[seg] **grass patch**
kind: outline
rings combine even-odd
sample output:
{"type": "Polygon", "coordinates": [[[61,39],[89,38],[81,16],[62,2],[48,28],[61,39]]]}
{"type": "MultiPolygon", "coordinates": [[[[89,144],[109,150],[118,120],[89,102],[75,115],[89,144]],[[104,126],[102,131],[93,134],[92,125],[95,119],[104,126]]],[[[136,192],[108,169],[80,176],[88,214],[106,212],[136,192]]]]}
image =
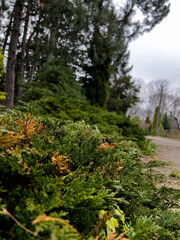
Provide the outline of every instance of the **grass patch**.
{"type": "Polygon", "coordinates": [[[147,169],[148,168],[157,167],[163,167],[171,165],[167,162],[162,161],[158,160],[152,160],[146,164],[147,169]]]}
{"type": "Polygon", "coordinates": [[[171,178],[172,177],[174,177],[180,179],[180,171],[179,171],[175,169],[170,173],[171,178]]]}
{"type": "Polygon", "coordinates": [[[177,136],[173,137],[165,137],[168,139],[173,140],[180,141],[180,136],[177,137],[177,136]]]}

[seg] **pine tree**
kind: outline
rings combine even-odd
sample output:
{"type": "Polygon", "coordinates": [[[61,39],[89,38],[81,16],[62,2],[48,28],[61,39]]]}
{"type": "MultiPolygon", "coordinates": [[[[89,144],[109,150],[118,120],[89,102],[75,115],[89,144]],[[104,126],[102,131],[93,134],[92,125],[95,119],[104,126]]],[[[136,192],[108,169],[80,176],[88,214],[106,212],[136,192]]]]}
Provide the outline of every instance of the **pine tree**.
{"type": "Polygon", "coordinates": [[[147,116],[145,120],[145,124],[146,123],[150,124],[151,122],[149,116],[147,116]]]}
{"type": "Polygon", "coordinates": [[[109,92],[108,86],[109,80],[111,73],[111,66],[112,54],[108,44],[106,40],[100,32],[97,26],[96,26],[94,30],[94,33],[88,53],[88,55],[91,61],[91,66],[86,65],[85,64],[84,69],[86,72],[86,77],[82,79],[83,85],[84,86],[87,99],[90,100],[91,104],[97,104],[102,107],[106,107],[107,102],[108,98],[108,90],[109,92]]]}
{"type": "MultiPolygon", "coordinates": [[[[106,38],[106,42],[108,43],[110,51],[112,55],[111,66],[111,74],[109,79],[111,83],[115,85],[119,76],[127,78],[128,74],[131,69],[128,63],[129,56],[128,47],[129,41],[136,37],[144,31],[148,31],[156,25],[162,18],[168,14],[169,7],[166,3],[169,1],[165,0],[160,5],[158,1],[148,1],[150,0],[142,1],[128,1],[119,9],[118,14],[111,0],[94,0],[90,2],[84,0],[83,2],[85,6],[89,7],[89,13],[87,17],[88,24],[91,23],[91,30],[95,23],[102,35],[106,38]],[[133,22],[132,17],[135,13],[137,7],[140,10],[144,16],[146,20],[142,23],[138,22],[133,22]]],[[[87,74],[84,80],[85,84],[84,85],[87,97],[90,99],[91,103],[95,103],[99,104],[99,99],[96,103],[95,93],[102,94],[102,98],[108,96],[108,92],[104,94],[96,88],[100,85],[94,81],[98,81],[93,74],[97,71],[92,71],[91,63],[93,66],[92,60],[88,53],[88,57],[86,61],[90,60],[89,67],[88,69],[87,63],[84,69],[87,74]]],[[[130,97],[125,100],[124,96],[121,101],[121,94],[120,99],[114,98],[114,94],[110,99],[108,108],[117,111],[126,112],[127,108],[137,101],[137,90],[136,86],[133,86],[133,82],[130,84],[126,84],[127,92],[133,92],[130,97]]],[[[103,88],[106,89],[106,82],[102,83],[102,78],[100,83],[103,88]]],[[[96,42],[93,36],[90,45],[91,46],[92,41],[96,42]]],[[[88,52],[92,50],[89,48],[88,52]]],[[[113,93],[113,86],[111,90],[113,93]]],[[[103,107],[105,104],[103,102],[103,107]]],[[[103,72],[100,74],[103,75],[103,72]]]]}
{"type": "Polygon", "coordinates": [[[158,128],[158,136],[160,136],[164,137],[165,135],[165,131],[163,127],[162,123],[161,123],[158,128]]]}
{"type": "Polygon", "coordinates": [[[138,94],[139,90],[137,86],[135,85],[133,81],[131,81],[131,77],[129,76],[123,76],[125,77],[121,77],[118,79],[114,80],[110,88],[110,95],[108,103],[108,110],[111,111],[115,111],[119,113],[126,113],[127,109],[129,108],[138,101],[137,92],[138,94]]]}
{"type": "Polygon", "coordinates": [[[170,119],[168,117],[166,112],[163,117],[162,123],[164,128],[164,130],[170,131],[171,129],[170,119]]]}

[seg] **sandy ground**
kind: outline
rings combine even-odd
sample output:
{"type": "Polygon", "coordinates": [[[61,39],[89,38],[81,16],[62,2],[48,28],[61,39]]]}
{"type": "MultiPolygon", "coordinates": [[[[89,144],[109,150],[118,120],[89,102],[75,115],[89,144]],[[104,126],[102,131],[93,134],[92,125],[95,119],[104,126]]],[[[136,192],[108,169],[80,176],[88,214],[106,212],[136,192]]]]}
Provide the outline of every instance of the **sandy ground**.
{"type": "Polygon", "coordinates": [[[180,141],[166,138],[158,137],[149,137],[147,138],[152,139],[152,142],[156,144],[157,150],[155,158],[164,162],[166,162],[170,165],[163,167],[154,169],[163,174],[165,174],[166,177],[165,178],[164,185],[171,187],[176,188],[180,190],[180,178],[171,177],[170,175],[174,170],[180,173],[180,141]]]}

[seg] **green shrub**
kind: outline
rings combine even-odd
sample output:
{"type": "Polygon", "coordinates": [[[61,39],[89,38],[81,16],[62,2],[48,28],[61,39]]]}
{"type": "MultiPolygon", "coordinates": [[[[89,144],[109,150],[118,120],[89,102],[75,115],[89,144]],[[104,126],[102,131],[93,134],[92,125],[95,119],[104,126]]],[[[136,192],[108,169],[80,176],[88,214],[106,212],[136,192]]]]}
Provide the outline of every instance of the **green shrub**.
{"type": "Polygon", "coordinates": [[[39,99],[43,97],[56,96],[77,97],[81,99],[85,99],[81,93],[82,92],[80,84],[75,80],[75,77],[71,68],[65,64],[65,62],[61,59],[57,58],[53,58],[53,59],[43,64],[36,77],[36,80],[33,82],[24,83],[23,90],[23,96],[22,100],[26,102],[39,99]]]}
{"type": "Polygon", "coordinates": [[[96,124],[103,133],[109,135],[113,135],[112,134],[121,136],[121,138],[125,137],[132,140],[137,143],[138,146],[144,151],[148,152],[149,141],[146,140],[145,136],[145,132],[137,125],[132,123],[130,119],[122,115],[118,115],[117,113],[110,113],[104,110],[99,107],[91,106],[87,101],[83,101],[76,98],[70,98],[54,96],[55,97],[41,98],[40,100],[34,101],[24,105],[24,107],[17,107],[21,110],[27,112],[31,112],[32,114],[44,116],[54,117],[58,118],[62,120],[68,120],[79,121],[83,120],[87,123],[92,124],[96,124]]]}
{"type": "MultiPolygon", "coordinates": [[[[130,120],[112,113],[111,115],[99,108],[87,106],[80,100],[76,106],[93,118],[86,121],[73,122],[74,113],[70,116],[70,109],[75,100],[62,99],[69,110],[68,121],[63,117],[54,118],[56,103],[59,108],[59,103],[51,99],[53,106],[51,114],[45,114],[33,116],[25,114],[29,105],[22,107],[24,112],[13,110],[6,110],[1,114],[0,143],[0,206],[8,210],[22,225],[46,239],[80,239],[80,234],[86,239],[95,239],[96,236],[100,236],[103,229],[102,239],[107,236],[105,229],[105,220],[101,226],[99,217],[102,210],[108,213],[106,221],[113,218],[118,221],[117,234],[121,234],[128,229],[133,229],[126,235],[131,239],[152,239],[157,236],[161,239],[172,239],[178,239],[179,235],[178,225],[180,217],[168,209],[178,207],[179,191],[163,187],[156,187],[157,177],[150,170],[145,171],[141,159],[142,153],[138,146],[138,141],[148,145],[143,139],[144,135],[138,132],[137,125],[133,125],[130,120]],[[33,219],[37,220],[39,216],[43,216],[50,221],[42,221],[32,224],[33,219]],[[124,213],[121,217],[117,214],[117,209],[121,209],[124,213]],[[108,127],[108,118],[113,127],[112,132],[108,127]],[[104,119],[96,118],[95,112],[104,117],[104,119]],[[98,121],[98,126],[90,124],[90,121],[98,121]],[[126,133],[128,137],[120,135],[121,131],[126,133]],[[53,220],[53,218],[60,219],[61,222],[53,220]],[[103,129],[104,133],[100,130],[99,126],[103,129]]],[[[0,210],[0,239],[36,239],[33,235],[24,230],[0,210]]]]}
{"type": "Polygon", "coordinates": [[[176,237],[178,239],[179,236],[180,238],[180,231],[179,227],[180,217],[180,212],[177,210],[175,210],[177,211],[168,209],[164,211],[159,211],[157,212],[157,216],[156,220],[161,227],[165,229],[169,229],[170,232],[173,233],[174,237],[176,237]]]}
{"type": "Polygon", "coordinates": [[[162,124],[161,123],[158,129],[158,135],[164,137],[165,135],[165,131],[162,124]]]}
{"type": "Polygon", "coordinates": [[[140,116],[136,116],[132,118],[132,122],[135,124],[139,125],[140,126],[141,121],[139,117],[140,116]]]}
{"type": "Polygon", "coordinates": [[[169,131],[171,130],[171,125],[170,120],[167,115],[167,114],[166,112],[163,116],[162,122],[164,130],[169,131]]]}
{"type": "Polygon", "coordinates": [[[157,235],[157,233],[160,228],[161,227],[157,225],[153,219],[153,218],[151,215],[150,217],[144,216],[140,216],[136,221],[136,223],[132,231],[127,234],[130,239],[135,240],[140,240],[155,239],[157,235]]]}
{"type": "Polygon", "coordinates": [[[179,171],[175,169],[170,173],[171,178],[172,177],[179,178],[180,180],[180,171],[179,171]]]}
{"type": "MultiPolygon", "coordinates": [[[[151,134],[154,135],[156,130],[156,124],[158,115],[159,107],[156,107],[154,115],[153,120],[151,127],[151,134]]],[[[162,125],[161,117],[161,113],[160,112],[159,117],[158,127],[159,129],[160,125],[162,125]]]]}

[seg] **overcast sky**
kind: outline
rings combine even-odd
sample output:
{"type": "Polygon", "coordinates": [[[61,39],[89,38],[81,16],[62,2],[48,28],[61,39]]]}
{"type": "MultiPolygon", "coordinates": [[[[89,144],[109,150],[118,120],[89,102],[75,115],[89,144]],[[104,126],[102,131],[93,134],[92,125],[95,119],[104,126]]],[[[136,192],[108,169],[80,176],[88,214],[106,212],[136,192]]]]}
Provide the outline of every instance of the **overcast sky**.
{"type": "Polygon", "coordinates": [[[149,82],[153,80],[164,79],[169,80],[171,85],[180,85],[180,26],[179,28],[180,20],[180,0],[171,0],[171,6],[169,15],[159,24],[150,32],[145,34],[141,36],[136,40],[131,43],[129,47],[130,51],[130,63],[134,66],[132,72],[131,70],[131,75],[136,78],[140,78],[146,82],[149,82]]]}

